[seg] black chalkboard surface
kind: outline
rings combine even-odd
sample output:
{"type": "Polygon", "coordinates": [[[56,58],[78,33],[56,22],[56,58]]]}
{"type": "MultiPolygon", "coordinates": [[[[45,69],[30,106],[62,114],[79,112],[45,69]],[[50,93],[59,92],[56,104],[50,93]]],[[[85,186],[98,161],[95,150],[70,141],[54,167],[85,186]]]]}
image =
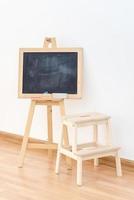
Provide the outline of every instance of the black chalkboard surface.
{"type": "Polygon", "coordinates": [[[19,48],[19,65],[18,98],[40,98],[50,100],[57,98],[77,99],[82,97],[82,89],[83,55],[83,48],[19,48]]]}
{"type": "Polygon", "coordinates": [[[23,55],[23,72],[22,89],[22,93],[27,94],[31,94],[54,93],[60,93],[77,94],[77,80],[78,52],[24,52],[23,55]]]}

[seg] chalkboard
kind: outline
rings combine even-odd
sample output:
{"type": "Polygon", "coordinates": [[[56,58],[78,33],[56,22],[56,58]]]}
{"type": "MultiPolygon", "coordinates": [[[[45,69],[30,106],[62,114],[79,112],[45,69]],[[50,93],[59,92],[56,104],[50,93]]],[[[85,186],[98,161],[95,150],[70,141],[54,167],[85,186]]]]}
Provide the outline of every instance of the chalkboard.
{"type": "Polygon", "coordinates": [[[18,98],[41,98],[51,100],[55,98],[63,98],[74,99],[81,98],[82,94],[82,82],[83,60],[83,48],[19,48],[19,65],[18,98]]]}
{"type": "Polygon", "coordinates": [[[78,52],[24,52],[23,55],[23,75],[22,92],[25,94],[30,94],[55,93],[60,93],[77,94],[77,78],[78,56],[78,52]]]}

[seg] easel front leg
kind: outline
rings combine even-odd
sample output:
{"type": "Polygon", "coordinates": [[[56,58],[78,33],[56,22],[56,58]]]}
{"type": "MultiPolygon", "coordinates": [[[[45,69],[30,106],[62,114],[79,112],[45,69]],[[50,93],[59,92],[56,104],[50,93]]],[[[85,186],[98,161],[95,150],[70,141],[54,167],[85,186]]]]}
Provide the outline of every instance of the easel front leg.
{"type": "MultiPolygon", "coordinates": [[[[64,139],[64,143],[65,145],[69,145],[68,133],[67,128],[66,126],[63,127],[64,139]]],[[[64,101],[63,99],[60,103],[60,110],[61,116],[62,118],[65,114],[65,108],[64,101]]]]}
{"type": "Polygon", "coordinates": [[[29,137],[32,121],[35,108],[35,106],[36,102],[32,100],[31,103],[28,115],[27,123],[26,124],[25,131],[22,144],[20,155],[19,160],[18,167],[23,167],[24,159],[27,147],[29,137]]]}
{"type": "MultiPolygon", "coordinates": [[[[69,146],[69,140],[68,135],[68,131],[66,126],[64,126],[63,129],[63,135],[64,145],[69,146]]],[[[65,114],[65,109],[64,100],[63,100],[59,103],[60,105],[60,110],[61,116],[62,118],[65,114]]],[[[66,157],[66,161],[68,166],[68,169],[72,169],[72,160],[73,159],[66,157]]]]}
{"type": "Polygon", "coordinates": [[[60,138],[58,146],[57,154],[56,165],[56,169],[55,170],[56,174],[59,174],[60,168],[60,164],[61,154],[61,150],[63,143],[63,126],[65,125],[62,125],[61,131],[60,138]]]}

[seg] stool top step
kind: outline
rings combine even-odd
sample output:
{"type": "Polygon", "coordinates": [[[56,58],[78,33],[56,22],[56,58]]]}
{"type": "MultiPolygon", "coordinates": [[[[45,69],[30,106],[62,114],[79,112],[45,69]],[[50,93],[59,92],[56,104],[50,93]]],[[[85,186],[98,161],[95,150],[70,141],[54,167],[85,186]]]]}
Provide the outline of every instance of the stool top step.
{"type": "Polygon", "coordinates": [[[110,116],[104,115],[106,114],[96,113],[94,111],[94,113],[76,114],[78,115],[67,115],[63,117],[63,124],[72,126],[77,125],[81,125],[86,123],[90,123],[89,124],[94,122],[95,123],[104,121],[110,119],[110,116]]]}

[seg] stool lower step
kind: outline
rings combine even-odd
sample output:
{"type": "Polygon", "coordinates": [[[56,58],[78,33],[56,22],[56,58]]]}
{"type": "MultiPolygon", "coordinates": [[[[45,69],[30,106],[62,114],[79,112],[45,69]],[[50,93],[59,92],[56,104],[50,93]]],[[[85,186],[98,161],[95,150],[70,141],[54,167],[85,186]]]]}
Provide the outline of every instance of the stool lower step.
{"type": "Polygon", "coordinates": [[[80,150],[74,153],[78,156],[93,156],[94,154],[94,156],[98,154],[100,154],[112,152],[118,151],[120,148],[119,147],[107,146],[102,146],[100,145],[99,147],[99,145],[96,147],[97,146],[93,147],[85,148],[80,150]]]}

